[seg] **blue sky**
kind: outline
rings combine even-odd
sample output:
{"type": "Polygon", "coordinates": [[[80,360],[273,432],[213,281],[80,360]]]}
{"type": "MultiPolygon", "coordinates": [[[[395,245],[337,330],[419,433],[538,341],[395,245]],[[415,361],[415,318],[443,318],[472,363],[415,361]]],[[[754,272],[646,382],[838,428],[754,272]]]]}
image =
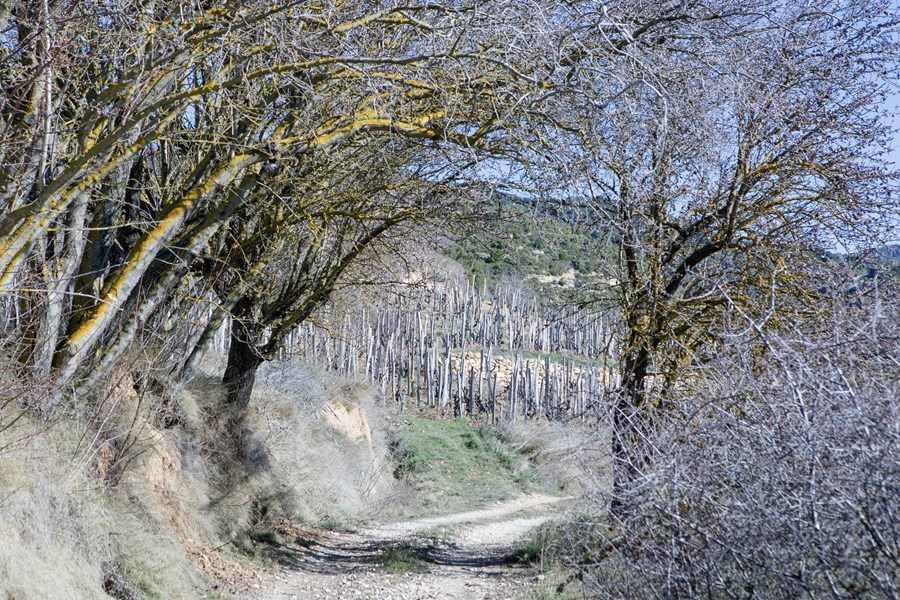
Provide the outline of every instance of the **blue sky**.
{"type": "MultiPolygon", "coordinates": [[[[893,95],[889,97],[886,103],[886,108],[893,113],[893,126],[895,130],[900,128],[900,89],[897,89],[893,95]]],[[[889,155],[897,167],[900,168],[900,135],[895,131],[892,150],[889,155]]]]}
{"type": "MultiPolygon", "coordinates": [[[[892,124],[895,130],[891,152],[889,153],[889,157],[894,163],[897,168],[900,169],[900,134],[896,130],[900,128],[900,72],[896,71],[890,79],[890,84],[893,89],[893,93],[887,99],[885,107],[894,114],[892,124]]],[[[895,14],[900,14],[900,0],[892,0],[890,3],[890,8],[895,14]]],[[[893,31],[895,41],[900,34],[895,24],[893,31]]]]}
{"type": "MultiPolygon", "coordinates": [[[[892,147],[887,157],[894,162],[895,168],[900,169],[900,132],[896,131],[900,128],[900,87],[898,87],[893,94],[886,100],[886,108],[893,114],[892,125],[894,132],[892,147]]],[[[897,235],[894,236],[893,243],[900,243],[900,224],[894,230],[897,235]]]]}

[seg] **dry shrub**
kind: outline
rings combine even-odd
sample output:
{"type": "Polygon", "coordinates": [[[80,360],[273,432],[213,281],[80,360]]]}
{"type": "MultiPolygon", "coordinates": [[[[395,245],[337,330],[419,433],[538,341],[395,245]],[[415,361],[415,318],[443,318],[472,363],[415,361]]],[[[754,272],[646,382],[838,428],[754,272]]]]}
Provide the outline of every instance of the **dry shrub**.
{"type": "Polygon", "coordinates": [[[897,598],[900,593],[900,452],[900,348],[897,315],[882,310],[866,320],[837,317],[833,331],[811,335],[784,329],[776,335],[761,328],[731,339],[726,350],[696,378],[671,394],[674,406],[655,441],[657,451],[652,467],[619,498],[623,507],[613,515],[605,514],[610,495],[598,492],[595,517],[582,522],[573,533],[569,560],[578,570],[591,598],[897,598]]]}
{"type": "Polygon", "coordinates": [[[58,421],[52,428],[45,422],[24,417],[0,436],[21,441],[0,454],[0,596],[21,600],[63,597],[75,600],[83,598],[108,598],[111,582],[120,590],[139,590],[143,598],[198,598],[205,586],[202,576],[190,566],[177,542],[161,531],[158,524],[148,521],[137,506],[111,494],[96,477],[93,464],[83,462],[84,455],[77,443],[83,436],[86,425],[80,421],[58,421]]]}
{"type": "Polygon", "coordinates": [[[76,599],[109,597],[200,598],[218,586],[211,578],[238,592],[255,579],[257,568],[228,553],[228,548],[249,548],[248,534],[261,525],[284,523],[284,519],[315,521],[354,518],[388,488],[385,443],[368,388],[291,365],[270,365],[263,369],[251,409],[241,412],[225,409],[223,389],[217,378],[201,375],[173,401],[133,373],[141,372],[133,364],[110,380],[107,392],[87,400],[80,411],[58,411],[53,421],[39,420],[25,412],[0,434],[0,597],[21,599],[63,597],[76,599]],[[322,416],[321,409],[329,403],[345,407],[362,407],[372,431],[360,441],[349,439],[322,416]]]}
{"type": "Polygon", "coordinates": [[[28,443],[20,443],[0,454],[0,577],[0,596],[19,599],[55,597],[61,590],[68,590],[71,598],[102,598],[102,565],[109,560],[113,552],[107,530],[101,525],[106,519],[98,492],[82,474],[71,472],[47,438],[48,434],[38,437],[31,435],[39,426],[24,417],[3,434],[3,438],[29,436],[28,443]]]}
{"type": "Polygon", "coordinates": [[[604,434],[578,421],[565,422],[540,419],[528,420],[505,421],[494,426],[493,431],[511,451],[527,458],[534,470],[537,479],[553,486],[562,492],[573,495],[579,495],[606,482],[609,457],[608,445],[604,440],[604,434]]]}
{"type": "Polygon", "coordinates": [[[372,391],[368,386],[303,368],[295,364],[282,363],[265,366],[259,378],[254,399],[254,429],[267,447],[271,473],[297,498],[299,516],[309,520],[338,519],[358,517],[391,489],[392,481],[388,461],[388,451],[384,425],[374,401],[372,391]]]}
{"type": "MultiPolygon", "coordinates": [[[[197,539],[217,539],[252,553],[251,532],[273,527],[285,519],[304,522],[341,521],[356,519],[390,488],[390,478],[382,429],[369,388],[287,362],[261,366],[251,405],[245,410],[230,409],[224,401],[224,390],[217,377],[200,374],[178,398],[179,425],[166,434],[176,438],[182,473],[180,477],[183,486],[193,487],[197,509],[183,504],[174,512],[183,518],[199,512],[199,520],[215,533],[193,531],[197,539]],[[361,439],[337,428],[322,412],[329,406],[353,408],[339,413],[359,415],[367,431],[361,439]]],[[[144,474],[137,479],[146,482],[144,474]]]]}

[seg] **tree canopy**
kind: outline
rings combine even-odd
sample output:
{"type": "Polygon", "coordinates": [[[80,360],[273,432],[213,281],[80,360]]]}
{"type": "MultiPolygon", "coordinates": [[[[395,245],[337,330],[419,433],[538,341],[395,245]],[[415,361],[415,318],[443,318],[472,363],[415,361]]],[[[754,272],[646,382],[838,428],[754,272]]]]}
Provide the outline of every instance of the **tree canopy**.
{"type": "MultiPolygon", "coordinates": [[[[814,8],[787,2],[454,2],[421,4],[283,1],[265,4],[234,0],[216,6],[187,0],[123,3],[19,0],[0,10],[0,134],[0,272],[8,345],[26,379],[50,383],[56,398],[76,385],[88,390],[107,375],[142,331],[191,311],[211,311],[184,340],[190,349],[171,369],[184,374],[222,317],[234,316],[233,363],[226,377],[244,404],[254,365],[275,355],[285,335],[323,304],[360,261],[388,249],[401,233],[458,214],[460,191],[492,176],[492,165],[504,164],[517,174],[504,184],[546,193],[552,204],[573,197],[567,210],[590,232],[604,231],[598,256],[609,257],[608,243],[619,247],[615,260],[600,260],[581,300],[613,304],[621,317],[620,359],[626,437],[640,437],[648,405],[651,380],[669,380],[712,352],[732,310],[775,321],[801,309],[815,295],[815,280],[796,276],[813,251],[843,241],[860,246],[896,221],[896,179],[878,155],[888,133],[878,106],[897,58],[896,19],[887,3],[830,1],[814,8]]],[[[633,462],[627,439],[619,458],[633,462]]]]}

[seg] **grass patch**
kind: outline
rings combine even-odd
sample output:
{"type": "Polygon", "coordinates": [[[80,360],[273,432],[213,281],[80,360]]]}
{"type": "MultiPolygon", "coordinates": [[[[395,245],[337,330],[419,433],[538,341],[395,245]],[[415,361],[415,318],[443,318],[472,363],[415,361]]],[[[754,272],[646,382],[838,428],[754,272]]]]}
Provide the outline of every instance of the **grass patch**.
{"type": "Polygon", "coordinates": [[[405,416],[395,418],[391,425],[392,446],[396,463],[395,475],[411,484],[416,492],[416,506],[409,507],[412,514],[431,514],[435,512],[451,512],[482,506],[488,502],[504,500],[539,488],[538,481],[526,459],[509,448],[500,437],[492,435],[488,429],[474,426],[463,420],[442,420],[405,416]]]}
{"type": "Polygon", "coordinates": [[[525,593],[517,596],[515,600],[579,600],[583,598],[580,579],[575,572],[564,567],[560,560],[561,552],[567,532],[568,525],[563,522],[546,524],[533,530],[512,547],[506,557],[511,562],[516,562],[530,567],[535,576],[535,585],[525,593]]]}
{"type": "Polygon", "coordinates": [[[349,523],[337,517],[327,517],[314,522],[314,526],[334,532],[345,533],[352,533],[357,530],[349,523]]]}
{"type": "Polygon", "coordinates": [[[429,545],[425,546],[408,541],[403,541],[386,547],[377,557],[376,564],[381,568],[388,571],[403,573],[410,572],[421,573],[427,570],[427,565],[431,562],[429,558],[433,547],[429,545]]]}
{"type": "Polygon", "coordinates": [[[558,548],[563,537],[558,525],[546,524],[535,529],[513,546],[507,555],[508,561],[533,566],[543,573],[557,567],[558,548]]]}
{"type": "Polygon", "coordinates": [[[529,350],[515,349],[515,350],[504,347],[497,347],[493,349],[494,356],[504,356],[514,358],[519,354],[526,360],[543,360],[548,357],[550,361],[555,364],[571,363],[579,367],[605,367],[610,369],[618,367],[616,363],[611,363],[602,358],[589,358],[568,352],[544,352],[529,350]]]}
{"type": "Polygon", "coordinates": [[[253,542],[275,546],[280,545],[281,541],[277,533],[272,530],[264,528],[254,528],[248,531],[248,536],[253,542]]]}
{"type": "Polygon", "coordinates": [[[522,563],[532,565],[543,563],[544,551],[544,546],[540,540],[532,539],[528,539],[514,546],[507,555],[507,559],[511,562],[522,563]]]}
{"type": "Polygon", "coordinates": [[[578,588],[577,581],[575,581],[563,571],[553,571],[540,578],[534,587],[523,594],[517,596],[515,600],[583,600],[584,596],[578,588]]]}
{"type": "Polygon", "coordinates": [[[563,529],[564,525],[559,523],[555,524],[549,523],[536,528],[514,545],[506,555],[508,561],[530,566],[539,574],[542,581],[546,579],[548,574],[559,574],[561,567],[559,557],[564,535],[563,529]]]}
{"type": "Polygon", "coordinates": [[[458,529],[457,527],[444,525],[427,528],[416,532],[414,536],[419,539],[437,541],[448,541],[453,539],[458,529]]]}

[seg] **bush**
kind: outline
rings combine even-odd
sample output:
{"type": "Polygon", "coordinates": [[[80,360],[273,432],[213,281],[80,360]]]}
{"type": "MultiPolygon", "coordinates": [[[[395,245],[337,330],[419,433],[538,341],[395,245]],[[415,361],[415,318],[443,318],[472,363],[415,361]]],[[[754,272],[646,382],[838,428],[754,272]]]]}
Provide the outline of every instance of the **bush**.
{"type": "Polygon", "coordinates": [[[767,333],[737,341],[698,377],[669,392],[674,406],[656,444],[663,449],[645,474],[617,498],[622,504],[614,516],[605,512],[610,495],[598,493],[595,518],[583,524],[571,537],[568,561],[579,569],[592,598],[896,598],[900,591],[900,412],[900,376],[897,319],[880,316],[870,322],[835,328],[827,338],[800,335],[778,337],[767,333]]]}

